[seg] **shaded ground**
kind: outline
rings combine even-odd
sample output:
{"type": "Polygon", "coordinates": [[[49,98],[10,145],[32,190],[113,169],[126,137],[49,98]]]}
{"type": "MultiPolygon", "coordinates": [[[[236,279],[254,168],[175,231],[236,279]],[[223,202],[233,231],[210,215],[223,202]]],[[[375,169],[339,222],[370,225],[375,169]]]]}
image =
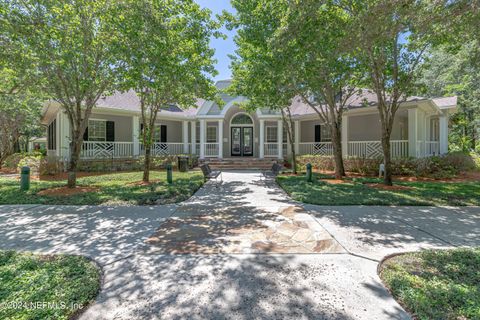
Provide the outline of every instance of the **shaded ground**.
{"type": "Polygon", "coordinates": [[[329,176],[315,174],[313,183],[307,182],[305,176],[281,175],[277,177],[277,181],[284,190],[294,199],[302,202],[320,205],[398,205],[439,206],[445,205],[460,206],[471,206],[480,205],[480,185],[479,181],[457,182],[419,181],[396,181],[393,187],[383,187],[381,179],[357,177],[346,179],[344,183],[330,183],[329,176]]]}
{"type": "Polygon", "coordinates": [[[478,270],[480,266],[480,249],[463,249],[431,251],[404,254],[387,259],[380,267],[380,276],[397,299],[418,318],[423,319],[480,319],[480,293],[479,289],[480,277],[478,270]]]}
{"type": "MultiPolygon", "coordinates": [[[[411,176],[393,176],[393,180],[398,182],[407,181],[413,182],[416,181],[421,181],[436,182],[440,183],[445,182],[480,182],[480,171],[468,171],[466,172],[461,172],[454,177],[440,179],[440,178],[423,177],[411,176]]],[[[363,175],[359,173],[353,172],[347,172],[347,178],[374,178],[377,176],[369,176],[363,175]]],[[[335,172],[326,170],[315,170],[314,172],[318,173],[323,175],[334,176],[335,172]]]]}
{"type": "Polygon", "coordinates": [[[59,187],[55,188],[45,189],[38,192],[37,195],[41,196],[45,196],[66,197],[78,194],[93,192],[100,190],[98,189],[100,188],[92,187],[84,187],[78,186],[75,188],[70,188],[66,186],[62,186],[64,187],[59,187]]]}
{"type": "MultiPolygon", "coordinates": [[[[276,319],[287,318],[306,319],[409,319],[408,315],[383,286],[376,270],[379,260],[387,254],[430,248],[450,248],[456,246],[480,246],[480,210],[476,207],[449,208],[429,207],[383,207],[303,205],[301,213],[291,208],[300,205],[287,197],[271,179],[264,179],[260,172],[223,172],[224,184],[207,183],[188,202],[170,206],[114,207],[90,206],[0,206],[0,246],[42,252],[63,252],[78,253],[90,256],[100,263],[105,275],[102,290],[95,304],[82,315],[82,319],[276,319]],[[298,214],[308,217],[340,244],[346,253],[332,254],[225,254],[175,253],[145,242],[154,234],[161,237],[170,232],[171,228],[162,228],[162,224],[172,221],[174,228],[182,229],[182,222],[192,221],[207,229],[213,224],[214,233],[204,237],[208,244],[219,243],[226,233],[219,221],[229,217],[235,230],[247,225],[245,234],[249,235],[253,225],[257,231],[266,230],[263,221],[278,223],[293,221],[298,214]]],[[[194,242],[185,241],[185,234],[177,233],[188,249],[194,242]]]]}
{"type": "Polygon", "coordinates": [[[394,253],[436,248],[449,248],[463,246],[480,247],[480,207],[427,207],[409,206],[392,207],[378,206],[322,206],[305,204],[304,208],[350,253],[380,261],[384,256],[394,253]]]}
{"type": "Polygon", "coordinates": [[[0,319],[68,319],[88,306],[95,298],[100,288],[100,269],[91,261],[81,256],[55,255],[39,255],[28,253],[20,253],[13,251],[0,251],[0,319]]]}
{"type": "Polygon", "coordinates": [[[148,239],[147,243],[158,247],[158,252],[167,253],[200,253],[207,254],[230,253],[339,253],[345,252],[339,243],[314,220],[303,212],[303,208],[292,206],[280,209],[278,213],[270,213],[250,210],[246,211],[241,208],[229,208],[225,210],[219,209],[205,215],[193,215],[189,217],[173,217],[162,223],[156,233],[148,239]]]}
{"type": "Polygon", "coordinates": [[[148,184],[139,183],[142,179],[142,172],[127,172],[91,175],[86,174],[77,180],[79,188],[74,191],[63,188],[66,184],[66,180],[58,180],[44,181],[32,180],[30,191],[20,191],[19,180],[0,177],[0,204],[48,204],[71,205],[143,205],[175,203],[188,199],[203,183],[203,177],[201,172],[196,171],[184,173],[174,171],[172,184],[167,184],[165,171],[151,171],[151,177],[152,183],[148,184]]]}

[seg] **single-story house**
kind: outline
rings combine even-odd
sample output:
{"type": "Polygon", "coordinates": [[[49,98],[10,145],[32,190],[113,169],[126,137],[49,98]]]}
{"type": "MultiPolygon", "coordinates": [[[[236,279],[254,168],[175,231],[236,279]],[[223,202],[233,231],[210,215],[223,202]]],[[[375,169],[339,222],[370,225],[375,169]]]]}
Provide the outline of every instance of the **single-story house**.
{"type": "MultiPolygon", "coordinates": [[[[195,108],[184,110],[172,105],[160,111],[158,115],[153,155],[197,154],[201,159],[208,158],[224,158],[245,157],[282,159],[291,152],[280,113],[260,108],[255,113],[247,113],[239,107],[239,103],[245,101],[247,97],[222,94],[225,105],[221,107],[213,101],[198,100],[195,108]]],[[[131,92],[118,93],[100,99],[91,116],[85,133],[81,158],[86,159],[111,158],[125,158],[141,156],[143,150],[139,137],[141,128],[140,103],[135,93],[131,92]]],[[[457,98],[453,97],[431,99],[412,97],[401,105],[397,113],[393,129],[391,146],[393,157],[421,157],[446,153],[448,149],[448,130],[449,116],[456,110],[457,98]]],[[[359,95],[351,98],[348,110],[344,113],[342,128],[342,142],[344,156],[367,157],[381,157],[381,126],[378,112],[375,103],[376,97],[372,92],[364,91],[359,95]]],[[[331,155],[333,151],[329,132],[316,113],[299,98],[294,98],[291,108],[295,135],[294,148],[298,154],[331,155]]],[[[69,154],[69,123],[66,115],[58,104],[50,103],[44,107],[42,122],[48,126],[47,144],[48,154],[66,159],[69,154]]],[[[230,80],[216,82],[219,89],[227,88],[230,80]]]]}
{"type": "Polygon", "coordinates": [[[30,139],[28,143],[28,151],[31,152],[35,151],[46,150],[47,148],[47,138],[45,137],[34,137],[30,139]]]}

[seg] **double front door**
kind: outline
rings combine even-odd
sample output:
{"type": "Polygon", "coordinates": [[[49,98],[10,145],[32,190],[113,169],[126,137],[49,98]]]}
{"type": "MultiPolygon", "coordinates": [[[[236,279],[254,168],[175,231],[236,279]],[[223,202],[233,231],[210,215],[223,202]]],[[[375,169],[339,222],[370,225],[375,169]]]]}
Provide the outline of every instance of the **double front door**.
{"type": "Polygon", "coordinates": [[[231,127],[231,156],[253,156],[253,127],[249,127],[243,126],[245,127],[231,127]]]}

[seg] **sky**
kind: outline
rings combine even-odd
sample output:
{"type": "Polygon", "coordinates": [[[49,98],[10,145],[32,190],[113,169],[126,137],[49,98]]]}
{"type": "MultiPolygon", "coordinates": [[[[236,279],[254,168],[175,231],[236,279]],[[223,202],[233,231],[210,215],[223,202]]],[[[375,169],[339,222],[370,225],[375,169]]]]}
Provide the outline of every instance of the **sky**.
{"type": "MultiPolygon", "coordinates": [[[[215,57],[217,61],[216,68],[219,73],[214,79],[216,80],[229,79],[232,77],[231,72],[229,68],[230,60],[228,56],[229,54],[233,54],[236,46],[233,40],[233,36],[235,35],[235,31],[229,31],[222,27],[222,32],[227,35],[227,40],[213,38],[211,42],[211,46],[215,49],[215,57]]],[[[233,9],[230,4],[230,0],[195,0],[201,7],[207,8],[211,10],[213,15],[217,14],[221,14],[222,10],[233,12],[233,9]]]]}

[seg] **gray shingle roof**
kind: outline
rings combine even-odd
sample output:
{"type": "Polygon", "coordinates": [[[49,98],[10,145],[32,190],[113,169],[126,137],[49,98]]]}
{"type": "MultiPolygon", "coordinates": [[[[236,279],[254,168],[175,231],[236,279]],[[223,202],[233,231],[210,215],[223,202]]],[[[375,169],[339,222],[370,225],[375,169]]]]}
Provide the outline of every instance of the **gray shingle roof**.
{"type": "MultiPolygon", "coordinates": [[[[99,99],[97,103],[98,107],[134,111],[140,111],[140,101],[134,90],[124,92],[117,91],[112,95],[99,99]]],[[[377,103],[377,95],[372,91],[364,88],[361,93],[352,96],[347,103],[349,108],[358,108],[368,106],[375,106],[377,103]]],[[[161,111],[161,113],[179,116],[192,116],[196,115],[201,106],[207,101],[203,99],[197,99],[196,106],[186,109],[182,109],[176,106],[169,106],[169,108],[161,111]]],[[[301,97],[297,96],[292,100],[291,109],[292,115],[297,116],[307,115],[316,113],[308,104],[304,103],[301,97]]],[[[434,98],[432,101],[441,109],[451,108],[456,106],[457,101],[457,97],[434,98]]],[[[215,85],[220,89],[226,88],[229,84],[231,80],[221,80],[215,85]]],[[[426,98],[415,96],[407,98],[407,101],[423,101],[427,100],[426,98]]]]}
{"type": "MultiPolygon", "coordinates": [[[[363,89],[359,94],[355,94],[350,97],[345,105],[349,108],[359,108],[369,106],[376,106],[378,101],[377,96],[372,90],[367,89],[363,89]]],[[[316,112],[306,103],[303,100],[299,95],[293,99],[292,103],[291,108],[292,115],[299,116],[311,114],[316,112]]],[[[418,101],[423,101],[428,99],[421,97],[414,96],[407,98],[407,102],[418,101]]]]}
{"type": "MultiPolygon", "coordinates": [[[[117,109],[131,111],[140,111],[140,99],[133,90],[130,90],[126,92],[115,91],[112,95],[100,98],[97,103],[97,107],[106,108],[117,109]]],[[[196,103],[196,107],[192,107],[187,109],[181,109],[180,107],[172,105],[168,106],[166,109],[162,109],[161,113],[165,114],[190,116],[196,114],[199,107],[201,107],[205,101],[204,99],[197,99],[196,103]]]]}
{"type": "Polygon", "coordinates": [[[435,98],[431,100],[441,109],[444,109],[451,108],[457,105],[457,96],[451,96],[453,97],[449,97],[435,98]]]}

